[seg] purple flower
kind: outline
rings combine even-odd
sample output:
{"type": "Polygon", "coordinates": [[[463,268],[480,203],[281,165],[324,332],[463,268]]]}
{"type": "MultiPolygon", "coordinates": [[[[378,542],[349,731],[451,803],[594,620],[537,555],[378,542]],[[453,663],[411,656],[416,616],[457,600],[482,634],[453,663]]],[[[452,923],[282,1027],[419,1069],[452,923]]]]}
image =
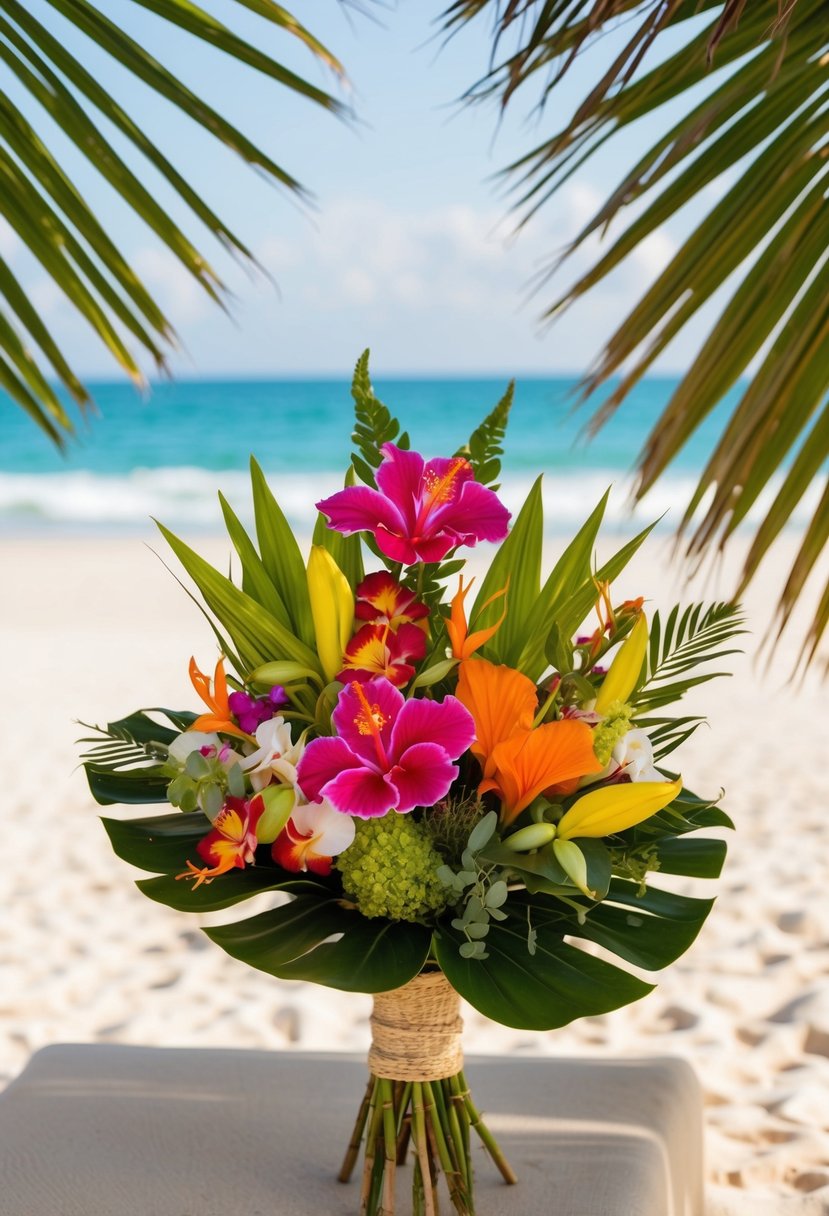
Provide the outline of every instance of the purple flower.
{"type": "Polygon", "coordinates": [[[331,528],[345,534],[370,531],[383,553],[394,561],[409,565],[417,561],[437,562],[460,544],[474,546],[479,540],[502,541],[507,534],[510,514],[493,492],[475,481],[472,466],[464,457],[438,458],[426,462],[417,452],[403,450],[388,442],[380,448],[384,458],[376,474],[378,488],[351,486],[316,504],[327,517],[331,528]]]}
{"type": "Polygon", "coordinates": [[[470,746],[475,734],[473,719],[464,706],[452,695],[440,702],[405,698],[386,678],[382,677],[360,683],[351,683],[341,691],[332,719],[337,736],[314,739],[307,746],[297,768],[297,782],[309,802],[327,798],[338,811],[363,818],[382,816],[392,810],[405,814],[418,806],[430,806],[445,796],[458,773],[458,766],[452,762],[470,746]]]}
{"type": "Polygon", "coordinates": [[[228,696],[228,704],[242,731],[248,734],[254,735],[258,726],[274,717],[289,701],[283,686],[273,686],[264,697],[254,697],[243,691],[235,691],[228,696]]]}

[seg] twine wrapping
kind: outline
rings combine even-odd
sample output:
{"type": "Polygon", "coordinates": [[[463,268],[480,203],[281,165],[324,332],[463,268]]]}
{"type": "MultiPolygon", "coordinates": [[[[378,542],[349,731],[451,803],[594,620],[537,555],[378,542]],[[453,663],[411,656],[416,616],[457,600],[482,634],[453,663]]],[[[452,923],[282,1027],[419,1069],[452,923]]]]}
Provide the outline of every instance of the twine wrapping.
{"type": "Polygon", "coordinates": [[[370,1072],[376,1077],[402,1081],[432,1081],[454,1076],[463,1069],[462,1034],[463,1023],[459,1013],[460,998],[441,971],[423,972],[403,986],[388,992],[375,994],[371,1020],[372,1044],[368,1059],[370,1072]]]}

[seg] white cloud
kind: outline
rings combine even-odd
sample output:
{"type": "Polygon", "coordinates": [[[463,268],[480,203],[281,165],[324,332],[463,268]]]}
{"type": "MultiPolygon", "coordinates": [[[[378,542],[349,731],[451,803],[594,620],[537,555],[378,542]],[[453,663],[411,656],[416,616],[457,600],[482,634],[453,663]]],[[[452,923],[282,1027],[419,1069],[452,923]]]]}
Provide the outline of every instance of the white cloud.
{"type": "Polygon", "coordinates": [[[178,259],[165,248],[145,247],[137,250],[130,258],[131,265],[161,306],[176,329],[203,319],[214,307],[208,295],[178,259]]]}

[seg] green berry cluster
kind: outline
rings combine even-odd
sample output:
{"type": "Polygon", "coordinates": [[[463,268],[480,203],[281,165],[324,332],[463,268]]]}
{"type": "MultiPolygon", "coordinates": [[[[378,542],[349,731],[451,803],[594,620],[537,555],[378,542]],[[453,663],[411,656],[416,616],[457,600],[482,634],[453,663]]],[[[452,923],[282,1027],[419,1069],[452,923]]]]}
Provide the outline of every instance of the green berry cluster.
{"type": "Polygon", "coordinates": [[[354,842],[339,856],[336,865],[342,876],[345,895],[355,901],[365,917],[387,917],[393,920],[418,921],[442,911],[448,904],[447,894],[436,873],[442,861],[424,827],[409,814],[398,814],[392,811],[383,817],[358,822],[354,842]]]}
{"type": "Polygon", "coordinates": [[[609,706],[602,721],[595,727],[593,735],[593,747],[599,763],[605,766],[609,762],[613,749],[622,737],[628,732],[633,712],[632,706],[624,702],[614,701],[609,706]]]}

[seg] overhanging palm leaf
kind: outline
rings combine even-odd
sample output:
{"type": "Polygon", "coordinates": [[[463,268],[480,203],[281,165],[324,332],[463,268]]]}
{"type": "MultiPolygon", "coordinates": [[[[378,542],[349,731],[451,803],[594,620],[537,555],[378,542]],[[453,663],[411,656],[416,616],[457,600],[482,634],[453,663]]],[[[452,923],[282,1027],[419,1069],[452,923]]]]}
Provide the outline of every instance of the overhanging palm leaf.
{"type": "MultiPolygon", "coordinates": [[[[133,348],[144,352],[161,370],[175,337],[172,325],[105,231],[73,183],[25,115],[3,92],[0,96],[0,214],[79,313],[86,319],[124,370],[139,384],[143,379],[133,348]]],[[[232,253],[250,262],[254,256],[159,150],[132,115],[121,107],[50,27],[33,16],[24,0],[0,0],[0,65],[16,79],[213,299],[221,304],[224,286],[205,258],[144,185],[139,172],[118,153],[99,127],[102,116],[162,175],[199,221],[232,253]]],[[[89,394],[73,371],[7,263],[0,259],[0,385],[59,444],[73,423],[49,380],[56,377],[81,409],[89,404],[89,394]]],[[[301,196],[304,190],[292,176],[168,70],[88,0],[45,0],[51,8],[131,73],[273,181],[301,196]]],[[[136,4],[271,78],[277,84],[334,113],[343,113],[343,104],[240,37],[191,0],[131,0],[136,4]]],[[[271,0],[233,0],[265,21],[262,42],[273,32],[297,38],[335,73],[342,73],[338,61],[290,13],[271,0]]]]}
{"type": "MultiPolygon", "coordinates": [[[[618,373],[621,379],[592,423],[594,429],[603,424],[671,341],[732,274],[731,296],[647,441],[638,469],[637,498],[644,495],[719,401],[747,372],[752,374],[705,469],[681,526],[690,555],[698,555],[718,540],[721,547],[747,515],[774,474],[779,486],[751,545],[738,594],[742,591],[824,464],[829,450],[829,205],[825,196],[829,182],[829,25],[825,0],[701,0],[455,0],[444,16],[449,32],[480,15],[494,20],[494,50],[491,71],[467,94],[472,98],[499,96],[503,105],[528,82],[539,84],[542,106],[578,54],[625,16],[631,31],[622,51],[563,128],[508,167],[523,223],[616,133],[673,101],[687,110],[633,166],[550,270],[635,203],[634,217],[592,268],[549,307],[544,316],[553,319],[599,282],[648,236],[690,202],[703,219],[610,339],[583,384],[584,397],[618,373]],[[647,72],[639,73],[642,61],[670,27],[672,40],[687,30],[685,44],[647,72]],[[725,194],[712,208],[702,203],[701,192],[724,174],[725,194]]],[[[778,608],[781,631],[829,536],[829,492],[827,488],[804,536],[778,608]]],[[[811,660],[829,621],[828,587],[806,637],[803,656],[811,660]]]]}

